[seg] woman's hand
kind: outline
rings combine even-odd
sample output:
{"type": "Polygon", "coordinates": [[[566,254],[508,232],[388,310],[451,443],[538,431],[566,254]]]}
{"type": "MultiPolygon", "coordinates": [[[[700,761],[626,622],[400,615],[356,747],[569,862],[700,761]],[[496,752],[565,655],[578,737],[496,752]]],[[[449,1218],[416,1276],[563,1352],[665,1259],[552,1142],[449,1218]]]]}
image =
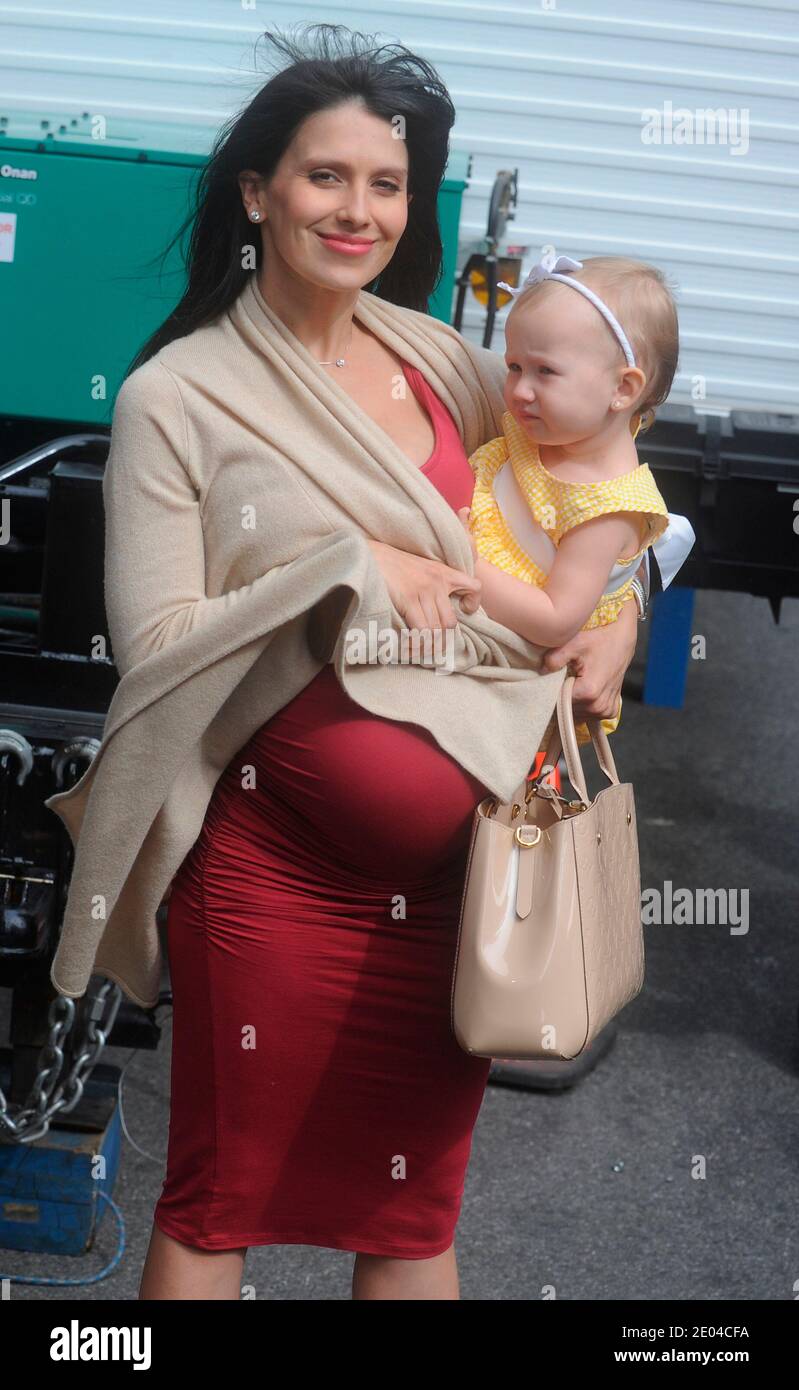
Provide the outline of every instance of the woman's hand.
{"type": "Polygon", "coordinates": [[[577,677],[573,692],[573,709],[575,721],[583,721],[587,718],[612,719],[617,715],[623,679],[635,653],[638,634],[638,611],[634,598],[624,602],[616,622],[578,633],[573,639],[559,647],[550,649],[543,656],[542,670],[546,672],[557,670],[568,664],[569,672],[577,677]]]}
{"type": "Polygon", "coordinates": [[[450,601],[450,594],[461,595],[461,613],[471,614],[479,608],[482,588],[480,580],[441,561],[428,559],[396,548],[386,543],[368,539],[369,544],[380,568],[392,603],[409,629],[432,630],[457,627],[458,617],[450,601]]]}

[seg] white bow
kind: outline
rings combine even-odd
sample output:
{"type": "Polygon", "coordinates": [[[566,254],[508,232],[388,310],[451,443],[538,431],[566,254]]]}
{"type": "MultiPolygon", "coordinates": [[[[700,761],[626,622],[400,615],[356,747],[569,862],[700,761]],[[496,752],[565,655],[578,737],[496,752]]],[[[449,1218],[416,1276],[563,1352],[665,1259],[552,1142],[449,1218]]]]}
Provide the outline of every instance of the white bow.
{"type": "Polygon", "coordinates": [[[576,270],[582,268],[583,263],[564,255],[559,255],[552,249],[544,253],[539,262],[532,267],[522,285],[515,289],[504,282],[499,282],[498,287],[509,291],[514,297],[533,285],[562,272],[576,270]]]}

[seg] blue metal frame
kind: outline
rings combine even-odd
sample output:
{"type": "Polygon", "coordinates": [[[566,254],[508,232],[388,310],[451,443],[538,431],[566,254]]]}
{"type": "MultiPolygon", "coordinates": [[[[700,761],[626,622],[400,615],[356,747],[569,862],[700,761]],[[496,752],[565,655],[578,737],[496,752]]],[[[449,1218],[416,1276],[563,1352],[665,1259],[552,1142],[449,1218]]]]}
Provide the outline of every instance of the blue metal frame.
{"type": "Polygon", "coordinates": [[[643,694],[643,704],[683,708],[692,633],[695,589],[672,585],[654,595],[650,599],[649,619],[651,624],[643,694]]]}

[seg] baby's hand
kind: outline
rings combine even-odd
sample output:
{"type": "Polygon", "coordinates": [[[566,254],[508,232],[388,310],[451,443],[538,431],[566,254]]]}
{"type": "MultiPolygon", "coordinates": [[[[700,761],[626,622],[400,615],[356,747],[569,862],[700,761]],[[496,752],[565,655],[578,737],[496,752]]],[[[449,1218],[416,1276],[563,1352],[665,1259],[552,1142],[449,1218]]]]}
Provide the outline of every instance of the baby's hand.
{"type": "Polygon", "coordinates": [[[473,558],[475,562],[480,558],[478,549],[473,535],[470,529],[469,525],[470,507],[464,506],[458,510],[458,516],[466,532],[470,542],[473,558]]]}

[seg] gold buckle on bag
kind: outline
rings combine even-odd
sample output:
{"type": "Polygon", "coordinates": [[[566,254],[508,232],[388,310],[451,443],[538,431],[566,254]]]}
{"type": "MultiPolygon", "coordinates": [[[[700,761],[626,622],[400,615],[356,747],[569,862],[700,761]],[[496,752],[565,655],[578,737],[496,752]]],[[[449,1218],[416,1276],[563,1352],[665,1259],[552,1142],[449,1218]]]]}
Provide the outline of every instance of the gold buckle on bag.
{"type": "Polygon", "coordinates": [[[540,826],[533,826],[527,824],[516,827],[514,834],[514,840],[522,847],[532,847],[539,843],[542,835],[542,831],[540,826]],[[522,836],[526,831],[530,831],[534,835],[534,839],[523,839],[522,836]]]}

